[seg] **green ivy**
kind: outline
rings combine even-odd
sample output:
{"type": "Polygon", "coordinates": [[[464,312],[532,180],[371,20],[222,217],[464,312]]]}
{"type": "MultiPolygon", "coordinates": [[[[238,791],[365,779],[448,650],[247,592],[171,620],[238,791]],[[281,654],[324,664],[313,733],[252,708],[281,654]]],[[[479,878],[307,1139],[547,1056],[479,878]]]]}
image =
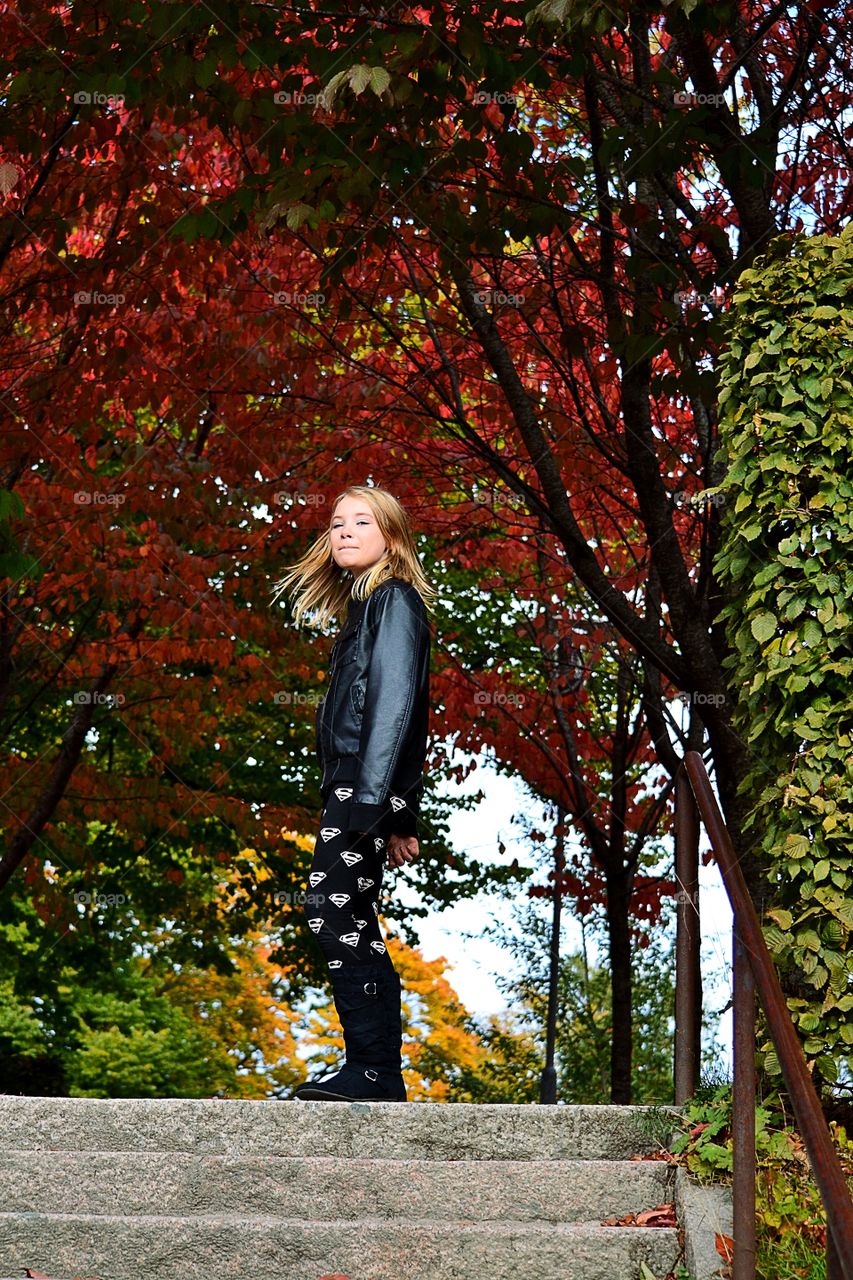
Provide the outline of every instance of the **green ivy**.
{"type": "MultiPolygon", "coordinates": [[[[825,1213],[804,1146],[779,1095],[773,1092],[757,1101],[755,1121],[757,1280],[826,1280],[825,1260],[826,1240],[825,1213]]],[[[677,1133],[671,1144],[671,1159],[687,1168],[692,1178],[700,1182],[731,1184],[733,1163],[732,1088],[728,1083],[717,1088],[710,1097],[692,1100],[682,1108],[677,1133]]],[[[830,1122],[831,1137],[849,1185],[853,1191],[853,1143],[842,1124],[830,1122]]]]}
{"type": "MultiPolygon", "coordinates": [[[[681,1156],[690,1174],[700,1182],[731,1181],[733,1169],[732,1114],[732,1091],[730,1085],[721,1085],[707,1101],[692,1101],[683,1109],[681,1133],[671,1142],[672,1155],[681,1156]]],[[[757,1102],[755,1116],[756,1163],[759,1168],[766,1164],[785,1160],[790,1154],[791,1139],[787,1130],[780,1127],[779,1105],[775,1095],[771,1095],[764,1105],[757,1102]]]]}
{"type": "MultiPolygon", "coordinates": [[[[851,935],[853,914],[853,464],[853,227],[850,223],[839,236],[785,237],[741,276],[725,321],[728,344],[721,361],[720,436],[726,475],[717,492],[723,495],[722,538],[715,566],[728,603],[722,612],[731,646],[727,677],[736,706],[735,727],[749,745],[752,765],[741,786],[751,809],[747,824],[762,849],[774,895],[763,926],[768,946],[780,969],[796,973],[798,996],[788,1001],[808,1059],[828,1084],[839,1080],[853,1045],[851,935]]],[[[765,1044],[765,1064],[770,1073],[780,1070],[774,1052],[765,1044]]]]}

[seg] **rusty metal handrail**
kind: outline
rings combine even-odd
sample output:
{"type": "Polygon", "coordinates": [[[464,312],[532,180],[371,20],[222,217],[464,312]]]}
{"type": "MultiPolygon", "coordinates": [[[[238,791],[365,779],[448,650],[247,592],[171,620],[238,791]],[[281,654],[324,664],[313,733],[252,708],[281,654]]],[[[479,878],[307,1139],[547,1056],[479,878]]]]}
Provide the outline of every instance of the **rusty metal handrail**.
{"type": "MultiPolygon", "coordinates": [[[[732,842],[713,792],[701,754],[689,750],[683,762],[693,796],[681,785],[677,793],[681,816],[677,816],[678,874],[690,874],[684,844],[695,842],[695,864],[698,869],[698,823],[689,811],[688,799],[698,807],[720,870],[734,916],[734,999],[733,1176],[734,1226],[733,1280],[755,1280],[755,1088],[754,1077],[755,1035],[754,988],[762,1004],[800,1133],[805,1144],[827,1217],[827,1280],[853,1280],[853,1203],[791,1016],[732,842]]],[[[687,993],[676,1006],[676,1103],[686,1101],[689,1081],[696,1079],[695,1032],[699,1019],[691,1006],[692,978],[697,958],[690,950],[698,945],[696,926],[687,944],[683,936],[694,885],[686,890],[682,887],[679,921],[682,939],[679,951],[683,973],[691,974],[687,993]],[[679,1032],[679,1017],[690,1025],[679,1032]]]]}

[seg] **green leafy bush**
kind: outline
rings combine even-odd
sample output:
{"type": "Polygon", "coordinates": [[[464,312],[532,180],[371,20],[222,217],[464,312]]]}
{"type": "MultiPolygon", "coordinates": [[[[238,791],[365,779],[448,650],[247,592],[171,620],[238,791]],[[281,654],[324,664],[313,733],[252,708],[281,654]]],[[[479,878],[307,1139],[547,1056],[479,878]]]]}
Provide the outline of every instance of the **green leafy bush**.
{"type": "MultiPolygon", "coordinates": [[[[825,1280],[826,1223],[821,1199],[811,1174],[807,1153],[778,1095],[769,1095],[756,1106],[756,1150],[757,1280],[825,1280]]],[[[672,1153],[698,1181],[731,1181],[733,1158],[731,1085],[718,1087],[709,1099],[693,1101],[682,1109],[681,1133],[671,1144],[672,1153]]],[[[829,1128],[852,1189],[853,1187],[853,1143],[842,1126],[834,1123],[829,1128]]]]}
{"type": "MultiPolygon", "coordinates": [[[[788,972],[789,1005],[808,1060],[829,1085],[843,1078],[853,1043],[853,958],[850,945],[853,928],[853,513],[853,223],[838,236],[782,238],[774,249],[741,275],[726,322],[729,343],[721,364],[720,437],[727,473],[718,490],[724,501],[721,548],[714,564],[728,601],[720,616],[725,619],[733,653],[727,664],[736,727],[751,749],[752,765],[742,785],[751,811],[746,824],[760,844],[773,894],[764,935],[779,968],[788,972]]],[[[774,1051],[764,1044],[766,1070],[780,1071],[774,1051]]]]}

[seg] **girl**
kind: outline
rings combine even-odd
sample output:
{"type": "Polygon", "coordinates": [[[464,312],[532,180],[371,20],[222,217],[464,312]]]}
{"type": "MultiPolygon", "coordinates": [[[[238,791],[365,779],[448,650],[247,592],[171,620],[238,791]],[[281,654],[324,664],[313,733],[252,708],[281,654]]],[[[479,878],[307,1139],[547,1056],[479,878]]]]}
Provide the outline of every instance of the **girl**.
{"type": "Polygon", "coordinates": [[[405,510],[391,494],[377,487],[351,486],[336,498],[328,529],[274,588],[276,594],[295,583],[294,619],[298,626],[305,611],[314,610],[321,626],[347,608],[346,620],[332,651],[328,689],[317,710],[315,729],[323,808],[305,895],[306,918],[327,961],[338,1015],[344,1032],[346,1063],[334,1076],[300,1085],[292,1096],[301,1100],[408,1100],[401,1072],[401,987],[376,919],[384,865],[400,867],[418,855],[418,819],[428,732],[430,628],[426,612],[436,592],[424,575],[405,510]]]}

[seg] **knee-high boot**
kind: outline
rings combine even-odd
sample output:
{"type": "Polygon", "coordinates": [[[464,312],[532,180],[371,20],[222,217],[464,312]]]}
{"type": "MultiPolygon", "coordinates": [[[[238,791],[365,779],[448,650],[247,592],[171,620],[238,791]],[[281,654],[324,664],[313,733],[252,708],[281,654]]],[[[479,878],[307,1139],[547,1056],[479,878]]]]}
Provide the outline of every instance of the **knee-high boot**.
{"type": "MultiPolygon", "coordinates": [[[[386,1070],[397,1079],[402,1080],[401,1068],[402,1064],[402,989],[399,973],[393,967],[386,971],[382,992],[385,1014],[385,1042],[386,1070]]],[[[405,1086],[403,1086],[401,1100],[407,1100],[405,1086]]]]}
{"type": "Polygon", "coordinates": [[[346,1054],[346,1064],[332,1076],[300,1085],[291,1095],[298,1100],[346,1100],[407,1101],[407,1096],[401,1072],[401,989],[399,976],[388,962],[369,962],[344,967],[332,972],[334,999],[343,1030],[346,1054]]]}

